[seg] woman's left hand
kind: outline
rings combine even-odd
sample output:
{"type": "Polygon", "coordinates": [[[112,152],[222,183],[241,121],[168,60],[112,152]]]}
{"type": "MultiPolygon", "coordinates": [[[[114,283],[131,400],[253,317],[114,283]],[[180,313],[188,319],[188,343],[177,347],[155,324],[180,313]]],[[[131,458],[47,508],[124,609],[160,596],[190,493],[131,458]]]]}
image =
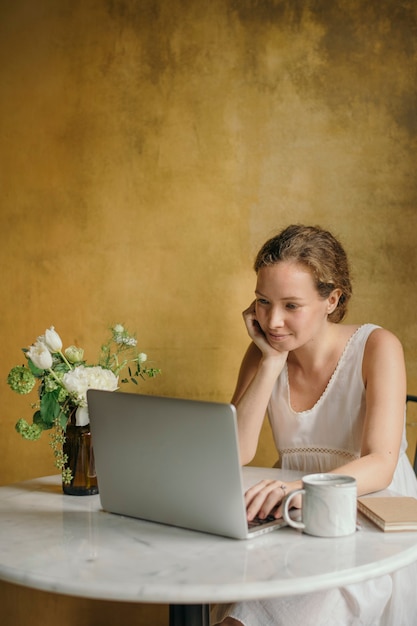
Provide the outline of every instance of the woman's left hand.
{"type": "MultiPolygon", "coordinates": [[[[300,488],[301,484],[300,481],[294,482],[287,482],[265,479],[249,488],[245,494],[245,499],[247,514],[247,519],[250,521],[257,517],[263,519],[272,514],[277,519],[282,517],[282,501],[287,494],[295,489],[300,488]]],[[[298,495],[292,499],[292,507],[301,508],[301,496],[298,495]]]]}

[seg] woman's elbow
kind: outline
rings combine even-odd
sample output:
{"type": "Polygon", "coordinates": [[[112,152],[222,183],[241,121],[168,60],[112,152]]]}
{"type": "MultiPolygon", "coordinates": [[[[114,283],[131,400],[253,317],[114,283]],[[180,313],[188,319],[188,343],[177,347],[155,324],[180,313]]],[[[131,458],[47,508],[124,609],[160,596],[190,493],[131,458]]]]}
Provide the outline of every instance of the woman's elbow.
{"type": "Polygon", "coordinates": [[[240,446],[239,455],[241,467],[248,464],[254,459],[256,451],[256,449],[244,448],[246,447],[240,446]]]}
{"type": "Polygon", "coordinates": [[[398,461],[398,455],[394,455],[391,453],[387,453],[383,454],[371,454],[370,457],[374,457],[374,471],[373,473],[378,490],[380,490],[388,488],[392,482],[398,461]]]}

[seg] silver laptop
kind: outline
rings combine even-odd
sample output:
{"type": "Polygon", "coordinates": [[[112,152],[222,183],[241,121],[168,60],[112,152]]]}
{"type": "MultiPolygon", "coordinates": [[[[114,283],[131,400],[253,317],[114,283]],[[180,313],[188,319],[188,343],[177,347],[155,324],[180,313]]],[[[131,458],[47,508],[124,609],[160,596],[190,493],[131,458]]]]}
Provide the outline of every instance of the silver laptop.
{"type": "Polygon", "coordinates": [[[101,504],[106,511],[151,521],[244,540],[285,526],[285,521],[272,519],[247,525],[241,470],[239,460],[235,409],[233,405],[99,390],[88,390],[87,397],[101,504]]]}

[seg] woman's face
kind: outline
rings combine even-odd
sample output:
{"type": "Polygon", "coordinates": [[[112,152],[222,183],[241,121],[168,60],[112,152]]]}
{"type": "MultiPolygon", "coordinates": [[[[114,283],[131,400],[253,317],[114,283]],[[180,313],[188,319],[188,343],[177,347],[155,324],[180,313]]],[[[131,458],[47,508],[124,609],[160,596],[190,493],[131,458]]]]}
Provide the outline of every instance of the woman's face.
{"type": "Polygon", "coordinates": [[[327,323],[327,316],[337,305],[339,293],[336,289],[328,298],[324,299],[320,296],[315,286],[312,275],[309,270],[302,265],[294,262],[282,261],[270,266],[262,267],[258,272],[256,290],[256,318],[270,345],[279,350],[288,351],[293,350],[313,341],[320,333],[327,323]]]}

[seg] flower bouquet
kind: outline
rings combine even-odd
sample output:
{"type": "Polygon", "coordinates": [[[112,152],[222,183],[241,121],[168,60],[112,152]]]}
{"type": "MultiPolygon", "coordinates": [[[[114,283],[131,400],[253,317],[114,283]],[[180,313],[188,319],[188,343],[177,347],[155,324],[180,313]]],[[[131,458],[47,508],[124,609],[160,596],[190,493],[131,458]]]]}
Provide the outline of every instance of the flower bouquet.
{"type": "MultiPolygon", "coordinates": [[[[21,417],[16,424],[16,430],[24,439],[35,440],[40,438],[44,430],[52,430],[50,443],[55,455],[55,464],[62,474],[64,493],[77,493],[65,488],[74,481],[74,461],[68,457],[74,452],[74,446],[69,441],[69,433],[80,433],[84,438],[84,446],[88,443],[88,454],[87,463],[91,469],[86,474],[95,478],[92,452],[90,448],[89,420],[86,393],[89,388],[116,391],[121,383],[133,382],[138,385],[138,379],[152,378],[161,373],[159,369],[147,366],[147,355],[138,351],[136,338],[127,331],[123,325],[117,324],[111,328],[111,337],[101,348],[97,365],[87,365],[82,347],[70,346],[63,351],[63,342],[53,326],[44,332],[31,347],[22,348],[28,363],[13,367],[9,373],[7,381],[12,390],[19,394],[29,394],[38,382],[38,401],[32,405],[34,412],[31,424],[21,417]],[[126,372],[125,376],[118,381],[122,372],[126,372]]],[[[80,454],[80,442],[75,445],[75,454],[80,454]]]]}

